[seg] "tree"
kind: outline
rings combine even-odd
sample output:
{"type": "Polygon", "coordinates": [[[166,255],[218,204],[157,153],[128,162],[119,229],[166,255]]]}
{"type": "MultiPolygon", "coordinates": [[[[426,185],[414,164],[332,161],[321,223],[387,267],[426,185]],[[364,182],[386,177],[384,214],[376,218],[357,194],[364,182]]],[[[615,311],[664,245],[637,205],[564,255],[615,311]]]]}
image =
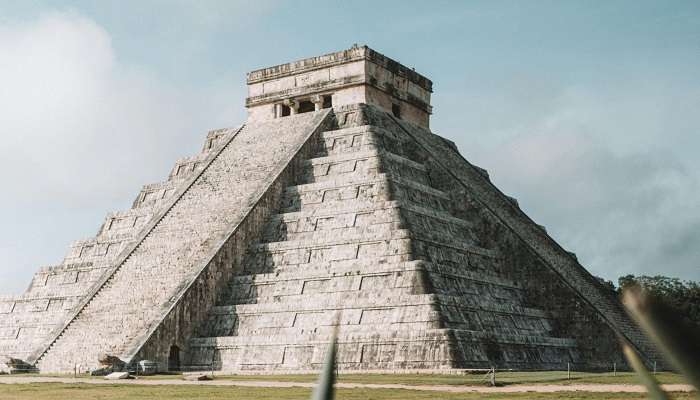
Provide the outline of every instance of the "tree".
{"type": "Polygon", "coordinates": [[[672,278],[664,276],[641,276],[627,275],[619,278],[618,283],[620,294],[626,289],[634,286],[642,288],[646,292],[678,313],[685,323],[700,328],[700,283],[691,281],[683,281],[677,278],[672,278]]]}

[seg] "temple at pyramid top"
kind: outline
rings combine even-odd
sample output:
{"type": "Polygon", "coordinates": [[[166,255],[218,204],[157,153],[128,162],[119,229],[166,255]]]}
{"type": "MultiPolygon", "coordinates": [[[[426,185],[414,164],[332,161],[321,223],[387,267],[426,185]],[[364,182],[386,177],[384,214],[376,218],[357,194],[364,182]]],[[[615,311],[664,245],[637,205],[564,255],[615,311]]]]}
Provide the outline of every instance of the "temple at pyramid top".
{"type": "Polygon", "coordinates": [[[250,120],[265,120],[345,105],[362,103],[376,106],[392,115],[423,127],[428,127],[432,109],[430,102],[432,83],[428,78],[366,46],[355,46],[349,49],[266,68],[255,70],[247,74],[248,96],[246,100],[250,120]]]}

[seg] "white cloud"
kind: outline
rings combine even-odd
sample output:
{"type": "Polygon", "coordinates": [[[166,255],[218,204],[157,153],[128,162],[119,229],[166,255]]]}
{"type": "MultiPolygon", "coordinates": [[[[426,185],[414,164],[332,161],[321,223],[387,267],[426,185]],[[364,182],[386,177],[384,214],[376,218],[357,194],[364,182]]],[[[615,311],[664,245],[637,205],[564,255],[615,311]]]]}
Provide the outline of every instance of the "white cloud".
{"type": "Polygon", "coordinates": [[[19,292],[27,285],[32,273],[41,264],[59,263],[70,241],[94,234],[110,208],[127,208],[142,184],[163,180],[176,158],[196,153],[203,142],[206,129],[242,123],[243,110],[231,110],[229,98],[244,98],[242,89],[229,84],[219,85],[211,89],[189,90],[165,83],[146,69],[121,63],[111,44],[110,34],[93,21],[76,13],[51,13],[29,21],[15,21],[0,28],[0,175],[4,193],[0,201],[0,218],[4,225],[0,232],[0,293],[19,292]]]}
{"type": "Polygon", "coordinates": [[[639,101],[637,92],[606,97],[603,90],[600,95],[562,90],[562,95],[527,124],[501,134],[502,142],[476,154],[478,164],[488,167],[496,184],[507,193],[518,198],[523,209],[539,223],[546,225],[551,235],[565,247],[577,253],[582,263],[594,273],[614,280],[622,274],[663,274],[693,279],[700,279],[700,193],[700,178],[697,165],[676,156],[688,150],[670,147],[666,141],[672,137],[684,141],[690,146],[698,140],[670,123],[660,130],[667,111],[655,99],[677,97],[667,92],[665,97],[656,92],[648,91],[642,94],[648,101],[639,101]]]}

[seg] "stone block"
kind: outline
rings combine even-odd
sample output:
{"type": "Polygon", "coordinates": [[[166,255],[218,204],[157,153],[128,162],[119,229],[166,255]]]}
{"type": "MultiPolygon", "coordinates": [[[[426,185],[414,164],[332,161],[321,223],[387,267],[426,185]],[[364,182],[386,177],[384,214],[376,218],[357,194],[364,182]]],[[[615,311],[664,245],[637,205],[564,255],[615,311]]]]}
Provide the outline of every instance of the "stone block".
{"type": "Polygon", "coordinates": [[[208,381],[213,379],[211,375],[200,373],[187,373],[183,375],[183,379],[187,381],[208,381]]]}
{"type": "Polygon", "coordinates": [[[104,379],[109,380],[115,380],[132,379],[131,375],[127,372],[112,372],[104,377],[104,379]]]}
{"type": "Polygon", "coordinates": [[[156,362],[148,360],[142,360],[138,362],[138,374],[143,375],[151,375],[155,374],[159,372],[159,364],[156,362]]]}

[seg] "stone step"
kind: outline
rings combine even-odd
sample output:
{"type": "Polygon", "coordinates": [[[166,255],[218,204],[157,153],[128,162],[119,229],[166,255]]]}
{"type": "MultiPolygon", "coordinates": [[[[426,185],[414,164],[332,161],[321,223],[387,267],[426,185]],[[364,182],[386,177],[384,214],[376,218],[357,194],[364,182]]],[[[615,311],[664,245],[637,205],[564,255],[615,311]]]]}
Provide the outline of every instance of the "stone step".
{"type": "Polygon", "coordinates": [[[404,261],[410,257],[411,251],[410,242],[406,231],[397,230],[388,235],[383,233],[376,235],[373,239],[360,237],[343,239],[332,238],[319,238],[317,242],[301,241],[286,241],[261,244],[251,247],[243,269],[244,273],[260,273],[271,272],[282,266],[296,265],[302,267],[312,263],[327,263],[357,259],[363,259],[367,262],[378,261],[378,258],[392,256],[401,256],[404,261]]]}
{"type": "MultiPolygon", "coordinates": [[[[216,326],[205,331],[213,337],[239,336],[244,337],[264,336],[309,337],[317,336],[322,338],[330,336],[334,328],[332,324],[334,320],[322,315],[317,319],[302,313],[297,320],[292,327],[281,326],[255,326],[249,322],[241,325],[230,326],[225,323],[218,322],[216,326]]],[[[438,329],[443,327],[439,317],[432,316],[429,321],[422,318],[417,318],[413,320],[388,323],[376,323],[366,322],[362,324],[348,324],[341,327],[346,334],[365,334],[369,330],[379,332],[393,329],[408,330],[415,330],[438,329]]]]}
{"type": "Polygon", "coordinates": [[[338,189],[387,181],[391,180],[393,183],[426,193],[438,198],[449,201],[450,197],[444,192],[424,184],[399,177],[391,177],[384,173],[380,173],[375,177],[368,178],[363,176],[353,176],[343,177],[327,181],[290,186],[287,190],[285,194],[301,194],[338,189]]]}
{"type": "Polygon", "coordinates": [[[305,209],[304,211],[284,213],[273,216],[267,224],[262,240],[264,242],[271,242],[287,240],[297,240],[295,234],[306,233],[321,230],[330,230],[340,228],[366,226],[372,224],[395,221],[399,220],[398,206],[396,202],[389,202],[342,204],[346,207],[305,209]]]}
{"type": "Polygon", "coordinates": [[[287,240],[299,240],[314,231],[324,231],[331,235],[335,235],[337,229],[368,226],[384,223],[395,222],[397,229],[411,226],[416,234],[423,234],[428,237],[440,234],[436,239],[442,239],[445,235],[461,237],[474,243],[472,223],[456,218],[445,212],[433,210],[410,203],[395,201],[373,203],[354,202],[342,203],[345,207],[319,207],[311,208],[305,207],[303,211],[284,213],[275,216],[268,222],[262,241],[271,242],[287,240]]]}
{"type": "Polygon", "coordinates": [[[186,179],[192,176],[202,168],[206,164],[207,158],[211,156],[211,153],[200,153],[195,155],[181,158],[177,160],[169,175],[169,179],[186,179]]]}
{"type": "MultiPolygon", "coordinates": [[[[374,263],[368,263],[361,260],[349,260],[333,263],[309,263],[302,271],[298,267],[280,268],[271,273],[240,275],[232,278],[231,285],[242,284],[267,284],[281,281],[299,279],[320,279],[334,277],[345,277],[379,275],[398,273],[406,273],[416,271],[424,271],[432,276],[443,276],[447,279],[458,283],[463,290],[468,290],[464,283],[468,281],[474,284],[483,284],[510,290],[522,290],[522,286],[518,283],[496,276],[449,266],[436,264],[422,260],[413,260],[401,262],[391,262],[385,261],[374,263]]],[[[472,293],[476,295],[483,295],[483,291],[476,287],[472,293]]]]}
{"type": "MultiPolygon", "coordinates": [[[[310,370],[321,368],[327,348],[330,335],[318,336],[311,338],[302,338],[279,336],[224,337],[201,339],[191,342],[191,354],[190,363],[193,367],[214,364],[215,368],[227,371],[310,370]]],[[[448,347],[449,337],[446,331],[436,329],[414,330],[403,330],[395,329],[369,333],[365,331],[352,335],[346,335],[341,328],[337,349],[336,362],[344,369],[376,369],[389,355],[394,367],[401,365],[408,367],[449,367],[452,363],[451,354],[448,347]]]]}
{"type": "Polygon", "coordinates": [[[306,293],[310,290],[337,291],[346,291],[405,287],[414,288],[420,293],[431,293],[460,296],[472,296],[498,302],[523,302],[523,290],[512,282],[480,272],[462,271],[457,274],[446,273],[432,265],[421,261],[412,261],[404,263],[378,264],[364,262],[339,264],[331,268],[328,264],[312,263],[302,268],[290,268],[279,270],[273,273],[244,275],[234,278],[229,285],[230,298],[242,302],[259,297],[280,296],[306,293]]]}
{"type": "MultiPolygon", "coordinates": [[[[307,213],[319,213],[332,214],[332,210],[339,209],[362,208],[367,209],[371,209],[391,201],[389,198],[390,196],[382,194],[378,196],[371,193],[361,193],[360,197],[342,199],[328,200],[324,202],[312,200],[313,201],[304,203],[299,197],[289,196],[284,199],[285,201],[279,211],[282,214],[290,214],[302,212],[307,213]]],[[[370,185],[369,189],[374,190],[370,185]]]]}
{"type": "Polygon", "coordinates": [[[331,296],[339,295],[351,297],[355,292],[372,290],[379,291],[398,290],[409,293],[414,292],[414,282],[421,278],[410,272],[395,273],[375,274],[318,278],[312,278],[288,280],[281,280],[277,282],[262,284],[263,283],[233,285],[229,287],[230,292],[227,304],[270,303],[284,301],[290,301],[298,296],[320,293],[325,293],[331,296]]]}
{"type": "MultiPolygon", "coordinates": [[[[335,292],[314,292],[281,296],[259,297],[257,303],[242,304],[219,305],[212,308],[211,315],[241,316],[245,314],[282,313],[315,312],[333,313],[342,309],[344,314],[350,309],[358,310],[367,309],[379,309],[394,310],[409,306],[428,305],[455,314],[447,320],[461,322],[469,318],[475,318],[470,313],[478,313],[482,311],[503,315],[516,315],[536,318],[547,319],[548,315],[543,310],[526,307],[516,302],[502,302],[496,303],[486,298],[477,298],[469,296],[456,296],[437,294],[418,294],[412,293],[406,288],[397,288],[386,288],[382,291],[372,290],[339,291],[335,292]]],[[[492,325],[491,321],[485,321],[487,325],[492,325]]]]}
{"type": "Polygon", "coordinates": [[[285,212],[276,214],[271,218],[270,222],[275,222],[279,220],[286,221],[295,221],[306,218],[314,218],[334,216],[339,214],[360,213],[397,208],[401,204],[397,201],[388,200],[383,202],[374,202],[370,203],[362,202],[347,202],[339,204],[335,207],[321,208],[313,208],[309,207],[299,211],[285,212]]]}
{"type": "Polygon", "coordinates": [[[345,154],[353,152],[359,152],[365,150],[371,150],[376,148],[375,142],[372,140],[373,136],[367,129],[345,128],[346,129],[324,131],[321,135],[322,152],[328,155],[345,154]]]}
{"type": "MultiPolygon", "coordinates": [[[[341,260],[339,255],[337,259],[329,258],[325,260],[311,260],[307,263],[299,264],[295,264],[279,265],[273,268],[262,269],[255,271],[249,271],[241,275],[241,280],[232,281],[232,283],[243,282],[248,282],[248,277],[252,276],[254,281],[260,277],[272,274],[280,277],[277,279],[316,279],[316,277],[341,277],[358,276],[370,274],[385,274],[391,272],[395,265],[400,265],[415,259],[408,253],[401,252],[394,254],[370,256],[358,258],[350,256],[341,260]]],[[[265,278],[262,282],[268,281],[265,278]]]]}
{"type": "Polygon", "coordinates": [[[367,179],[375,178],[381,173],[379,169],[379,160],[375,157],[372,158],[352,160],[341,162],[322,165],[308,166],[299,179],[300,184],[310,184],[331,181],[335,181],[360,177],[367,179]]]}
{"type": "MultiPolygon", "coordinates": [[[[379,325],[385,329],[379,329],[369,334],[366,330],[348,325],[340,325],[338,330],[337,343],[380,342],[400,343],[406,341],[423,340],[448,340],[452,336],[465,343],[481,341],[491,337],[491,333],[456,329],[438,328],[430,328],[426,325],[423,329],[405,329],[405,323],[379,325]]],[[[326,326],[316,332],[308,332],[293,340],[287,335],[263,335],[241,336],[201,337],[191,339],[190,344],[193,348],[202,347],[208,347],[221,349],[242,346],[249,346],[301,344],[327,344],[333,330],[333,326],[326,326]]],[[[502,341],[499,337],[499,343],[553,346],[562,347],[576,347],[575,339],[533,335],[513,335],[503,334],[502,341]]]]}
{"type": "Polygon", "coordinates": [[[352,259],[325,261],[321,262],[317,261],[304,264],[280,264],[276,265],[271,261],[266,263],[256,264],[248,263],[241,273],[244,275],[250,275],[271,273],[275,273],[279,271],[286,271],[299,270],[300,265],[304,268],[323,268],[332,269],[338,266],[355,265],[368,264],[372,265],[400,263],[416,259],[409,253],[402,253],[400,254],[379,256],[368,259],[352,259]]]}
{"type": "MultiPolygon", "coordinates": [[[[411,248],[406,246],[410,240],[416,234],[406,229],[398,229],[398,222],[391,222],[358,228],[350,227],[326,231],[315,231],[300,235],[298,240],[289,240],[274,242],[263,243],[249,247],[250,262],[258,264],[274,261],[275,265],[298,264],[305,264],[316,261],[331,261],[397,254],[413,253],[411,248]]],[[[487,249],[468,242],[449,239],[449,235],[439,232],[434,232],[431,238],[415,240],[427,246],[437,246],[467,254],[483,255],[489,257],[497,257],[499,253],[495,250],[487,249]]],[[[246,270],[256,270],[247,267],[246,270]]]]}
{"type": "Polygon", "coordinates": [[[328,207],[336,207],[340,203],[351,201],[380,202],[391,200],[389,184],[385,174],[379,174],[375,177],[368,177],[358,176],[337,178],[316,183],[298,185],[287,188],[282,198],[282,212],[300,211],[310,205],[328,207]]]}
{"type": "Polygon", "coordinates": [[[322,136],[323,148],[323,152],[328,155],[358,151],[368,148],[373,148],[387,150],[410,159],[414,155],[412,151],[414,146],[410,139],[405,136],[377,126],[365,126],[346,128],[324,132],[322,136]]]}
{"type": "Polygon", "coordinates": [[[137,230],[141,229],[153,216],[157,212],[157,208],[155,202],[149,206],[145,206],[138,208],[132,208],[127,210],[112,212],[107,215],[102,226],[99,231],[98,237],[104,237],[118,235],[122,235],[130,237],[134,237],[137,230]]]}
{"type": "MultiPolygon", "coordinates": [[[[405,324],[388,324],[378,325],[386,329],[369,332],[358,327],[350,328],[349,325],[341,324],[338,330],[337,340],[339,344],[344,343],[376,341],[377,342],[385,341],[396,342],[418,340],[438,340],[447,339],[449,332],[445,329],[424,327],[420,329],[403,329],[405,324]]],[[[333,327],[329,325],[324,327],[315,333],[311,331],[307,332],[300,337],[292,338],[286,335],[262,335],[240,336],[199,337],[190,339],[190,344],[193,348],[200,347],[207,347],[222,348],[242,346],[278,345],[297,344],[320,344],[327,345],[332,332],[333,327]]]]}
{"type": "Polygon", "coordinates": [[[74,242],[71,246],[68,253],[64,259],[63,263],[68,264],[89,262],[95,264],[108,264],[117,257],[124,247],[128,245],[134,238],[136,230],[127,235],[104,236],[81,240],[74,242]]]}
{"type": "Polygon", "coordinates": [[[60,264],[55,266],[43,267],[34,275],[31,285],[23,295],[28,298],[44,298],[55,299],[83,295],[105,272],[108,264],[101,262],[95,263],[91,262],[80,263],[60,264]]]}
{"type": "Polygon", "coordinates": [[[226,304],[270,303],[287,300],[289,296],[306,295],[314,293],[341,293],[348,297],[357,291],[383,291],[393,289],[402,289],[411,294],[434,294],[459,298],[470,297],[478,300],[474,301],[465,300],[466,304],[479,304],[479,308],[489,303],[520,305],[523,301],[523,294],[522,290],[490,283],[482,278],[480,280],[458,279],[455,285],[446,277],[418,269],[411,270],[375,271],[365,267],[365,271],[349,271],[344,274],[324,275],[301,272],[296,275],[279,276],[275,279],[246,281],[242,279],[234,281],[229,287],[226,304]],[[426,283],[426,273],[430,283],[426,283]]]}
{"type": "Polygon", "coordinates": [[[357,291],[350,293],[337,292],[337,296],[331,293],[314,293],[298,295],[285,296],[284,301],[271,299],[271,301],[252,304],[218,305],[211,309],[211,314],[224,314],[231,315],[292,312],[300,312],[304,311],[315,312],[319,311],[332,312],[349,308],[374,308],[378,307],[391,308],[398,308],[410,305],[418,305],[435,304],[436,296],[432,294],[414,294],[408,293],[402,288],[388,289],[384,292],[372,291],[357,291]]]}
{"type": "Polygon", "coordinates": [[[297,211],[309,205],[322,203],[334,205],[335,202],[353,200],[372,200],[376,201],[389,200],[392,193],[396,197],[392,200],[403,199],[421,206],[444,211],[449,210],[450,197],[444,192],[433,188],[416,180],[416,176],[403,177],[398,174],[377,173],[372,175],[362,174],[355,174],[335,175],[323,181],[292,186],[286,189],[282,204],[284,212],[297,211]]]}
{"type": "MultiPolygon", "coordinates": [[[[358,330],[363,330],[381,331],[374,325],[397,324],[404,324],[404,329],[411,329],[414,323],[420,323],[433,328],[448,328],[491,333],[497,335],[528,335],[551,336],[552,328],[548,320],[544,318],[522,314],[504,314],[499,306],[495,310],[485,309],[481,310],[469,309],[462,313],[427,304],[402,306],[397,308],[388,307],[362,308],[347,308],[340,310],[331,310],[297,311],[274,313],[249,314],[239,313],[234,314],[226,313],[212,315],[203,327],[203,334],[210,336],[240,336],[284,334],[289,335],[300,335],[306,332],[318,332],[320,328],[332,326],[339,315],[343,326],[359,326],[358,330]],[[461,317],[467,313],[472,316],[468,318],[461,317]]],[[[483,307],[490,307],[487,303],[483,307]]]]}
{"type": "Polygon", "coordinates": [[[400,238],[407,237],[405,233],[401,228],[401,222],[397,211],[381,215],[373,220],[374,214],[358,219],[353,215],[349,215],[344,218],[331,217],[324,219],[316,219],[315,230],[296,232],[287,232],[280,240],[265,242],[251,247],[251,251],[268,250],[273,251],[286,248],[300,248],[296,244],[305,247],[316,247],[327,244],[332,245],[344,242],[373,242],[379,240],[389,240],[393,238],[400,238]],[[357,223],[357,226],[342,226],[357,223]],[[290,246],[282,245],[287,242],[290,246]]]}
{"type": "MultiPolygon", "coordinates": [[[[499,335],[498,342],[504,344],[514,344],[532,346],[546,346],[559,347],[576,348],[576,340],[571,338],[562,338],[549,336],[529,335],[524,335],[520,334],[514,335],[503,334],[499,335]]],[[[484,332],[455,329],[451,329],[456,339],[460,342],[466,343],[482,341],[493,337],[491,332],[484,332]]]]}
{"type": "MultiPolygon", "coordinates": [[[[76,294],[68,292],[59,296],[46,296],[34,298],[27,298],[17,299],[12,302],[5,303],[0,309],[0,318],[32,320],[45,318],[48,313],[62,313],[66,310],[71,308],[75,304],[81,293],[76,294]]],[[[38,296],[43,293],[37,293],[38,296]]]]}
{"type": "Polygon", "coordinates": [[[281,269],[271,273],[239,275],[232,279],[231,285],[248,284],[269,284],[288,280],[309,279],[320,279],[334,277],[340,277],[363,276],[371,274],[382,274],[399,273],[424,270],[425,262],[421,261],[407,261],[405,262],[372,264],[363,262],[338,263],[331,267],[328,263],[316,263],[310,264],[302,270],[295,268],[281,269]]]}
{"type": "Polygon", "coordinates": [[[202,151],[203,153],[207,153],[215,150],[222,146],[233,135],[240,129],[240,126],[234,127],[223,128],[212,130],[208,132],[206,138],[202,151]]]}
{"type": "MultiPolygon", "coordinates": [[[[286,119],[251,123],[239,132],[231,144],[207,155],[181,160],[173,171],[172,176],[179,176],[183,173],[192,173],[192,179],[177,200],[139,240],[139,244],[133,248],[110,279],[108,286],[103,287],[81,309],[59,338],[49,352],[41,351],[39,366],[44,371],[67,370],[70,362],[77,361],[89,367],[97,366],[97,354],[107,352],[127,359],[133,357],[153,330],[158,328],[171,309],[180,306],[190,285],[208,265],[225,275],[228,271],[223,263],[232,261],[215,259],[232,230],[254,221],[247,219],[249,207],[278,194],[267,192],[288,185],[287,181],[277,184],[277,171],[281,171],[295,157],[302,157],[298,150],[302,149],[312,132],[328,119],[328,110],[319,113],[303,114],[286,119]],[[257,140],[263,136],[276,138],[273,142],[257,140]],[[71,354],[80,360],[66,360],[65,354],[71,354]]],[[[268,204],[260,203],[261,215],[256,218],[268,218],[268,204]]],[[[257,234],[252,226],[246,225],[244,235],[257,234]]],[[[191,301],[213,301],[214,295],[207,300],[197,297],[191,301]]]]}
{"type": "Polygon", "coordinates": [[[181,175],[172,177],[167,181],[144,185],[137,197],[134,201],[132,207],[136,209],[152,207],[157,207],[163,204],[174,195],[179,187],[187,182],[187,178],[191,175],[182,173],[181,175]]]}
{"type": "Polygon", "coordinates": [[[430,304],[416,304],[397,307],[349,307],[338,310],[297,310],[281,312],[251,313],[213,313],[204,327],[204,335],[243,335],[248,332],[278,328],[294,328],[306,330],[312,330],[319,326],[332,325],[338,317],[343,325],[369,325],[393,323],[432,322],[440,322],[440,316],[436,309],[430,304]]]}
{"type": "MultiPolygon", "coordinates": [[[[339,370],[395,370],[399,368],[431,368],[478,367],[485,367],[490,364],[487,356],[490,333],[445,329],[401,329],[401,324],[385,327],[377,333],[369,336],[366,331],[346,332],[347,326],[341,326],[337,341],[337,361],[339,370]],[[449,351],[449,344],[455,343],[453,338],[458,338],[459,347],[451,349],[466,352],[464,359],[468,364],[455,364],[454,354],[449,351]]],[[[191,340],[192,356],[189,361],[193,368],[212,365],[216,368],[226,371],[307,370],[322,368],[330,334],[328,330],[322,333],[293,338],[287,335],[202,338],[191,340]]],[[[576,344],[573,340],[531,335],[504,335],[501,344],[504,356],[513,359],[506,360],[518,364],[524,354],[537,358],[529,361],[530,369],[534,365],[550,365],[551,353],[560,353],[557,362],[570,351],[575,351],[576,344]]]]}
{"type": "Polygon", "coordinates": [[[439,294],[433,294],[436,303],[443,307],[459,309],[460,310],[473,310],[478,311],[482,310],[500,314],[517,315],[522,315],[530,317],[545,318],[549,318],[549,315],[543,310],[525,306],[518,302],[506,302],[508,301],[494,302],[488,298],[481,298],[473,296],[462,296],[439,294]]]}
{"type": "MultiPolygon", "coordinates": [[[[411,232],[405,229],[384,229],[373,232],[365,232],[356,230],[356,228],[342,228],[343,236],[328,235],[321,231],[310,232],[313,236],[300,240],[288,240],[275,242],[261,243],[250,247],[250,252],[274,252],[290,250],[309,249],[324,247],[350,245],[361,245],[367,243],[384,242],[405,239],[411,237],[411,232]]],[[[378,224],[382,226],[392,223],[378,224]]]]}
{"type": "Polygon", "coordinates": [[[375,149],[365,149],[357,152],[335,154],[335,155],[313,158],[307,161],[302,179],[307,184],[336,179],[344,177],[357,176],[373,177],[382,172],[388,173],[393,176],[411,180],[429,186],[429,180],[426,169],[423,165],[387,151],[375,149]]]}
{"type": "Polygon", "coordinates": [[[378,173],[380,162],[378,152],[374,149],[364,149],[366,150],[356,152],[317,157],[309,159],[304,162],[304,170],[300,178],[304,185],[351,175],[374,176],[378,173]]]}
{"type": "Polygon", "coordinates": [[[451,199],[449,195],[444,192],[412,180],[399,177],[390,177],[393,199],[399,200],[404,204],[413,204],[419,207],[427,208],[439,212],[449,213],[451,209],[451,199]]]}

